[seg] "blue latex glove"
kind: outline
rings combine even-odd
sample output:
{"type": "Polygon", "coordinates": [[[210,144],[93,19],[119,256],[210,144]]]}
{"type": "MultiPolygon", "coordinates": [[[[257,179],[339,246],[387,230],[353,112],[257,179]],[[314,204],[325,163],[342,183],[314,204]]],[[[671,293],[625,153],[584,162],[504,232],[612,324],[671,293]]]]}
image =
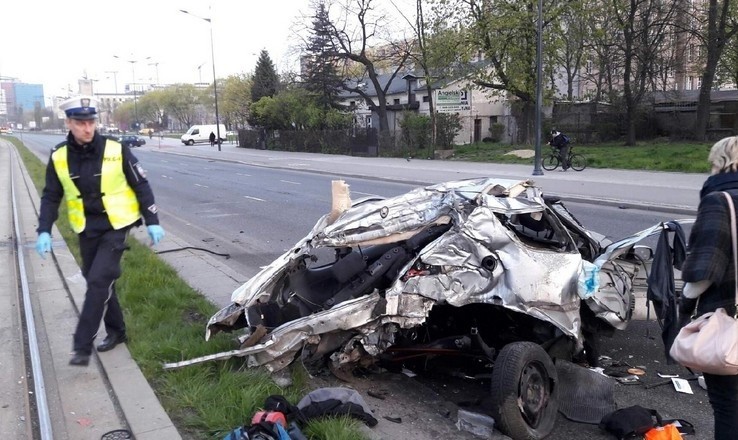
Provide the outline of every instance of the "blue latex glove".
{"type": "Polygon", "coordinates": [[[51,238],[49,232],[43,232],[38,235],[35,247],[37,252],[41,257],[45,259],[45,253],[51,252],[51,238]]]}
{"type": "Polygon", "coordinates": [[[146,228],[151,239],[152,245],[156,245],[164,238],[165,234],[164,229],[159,225],[150,225],[146,228]]]}

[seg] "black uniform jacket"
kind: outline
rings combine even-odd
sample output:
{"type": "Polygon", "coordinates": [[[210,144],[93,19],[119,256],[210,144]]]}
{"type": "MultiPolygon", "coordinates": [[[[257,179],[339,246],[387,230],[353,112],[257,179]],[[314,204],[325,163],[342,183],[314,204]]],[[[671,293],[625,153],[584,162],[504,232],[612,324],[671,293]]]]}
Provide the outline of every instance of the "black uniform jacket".
{"type": "MultiPolygon", "coordinates": [[[[85,230],[80,234],[91,237],[99,235],[113,228],[105,212],[101,196],[101,173],[104,148],[107,138],[96,132],[91,143],[80,146],[69,132],[67,140],[54,147],[52,153],[66,144],[70,176],[82,195],[86,222],[85,230]]],[[[134,191],[139,203],[141,213],[147,225],[158,224],[157,208],[155,203],[154,196],[143,169],[128,147],[122,146],[123,169],[127,182],[134,191]]],[[[63,198],[64,191],[52,161],[50,157],[47,167],[45,187],[42,193],[38,232],[51,232],[51,228],[58,215],[59,206],[63,198]]]]}

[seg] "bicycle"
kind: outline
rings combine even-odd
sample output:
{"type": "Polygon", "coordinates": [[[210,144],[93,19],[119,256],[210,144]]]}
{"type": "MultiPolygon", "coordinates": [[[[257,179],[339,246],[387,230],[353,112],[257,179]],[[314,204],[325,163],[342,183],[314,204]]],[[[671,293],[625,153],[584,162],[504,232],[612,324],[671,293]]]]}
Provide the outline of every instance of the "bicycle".
{"type": "MultiPolygon", "coordinates": [[[[576,171],[581,171],[585,169],[587,165],[587,161],[584,155],[573,153],[573,147],[570,147],[568,157],[569,167],[576,171]]],[[[551,171],[555,170],[560,164],[558,149],[554,147],[551,147],[551,152],[549,156],[545,157],[542,161],[542,166],[544,170],[551,171]]]]}

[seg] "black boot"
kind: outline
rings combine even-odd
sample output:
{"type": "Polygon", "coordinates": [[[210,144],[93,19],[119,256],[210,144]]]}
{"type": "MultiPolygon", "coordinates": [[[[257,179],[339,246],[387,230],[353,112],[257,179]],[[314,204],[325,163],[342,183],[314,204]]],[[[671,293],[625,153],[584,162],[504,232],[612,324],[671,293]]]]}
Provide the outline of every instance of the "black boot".
{"type": "Polygon", "coordinates": [[[111,350],[116,346],[121,343],[127,342],[127,337],[125,333],[121,334],[108,334],[104,340],[97,347],[97,352],[103,352],[111,350]]]}
{"type": "Polygon", "coordinates": [[[69,362],[69,365],[78,366],[89,366],[90,355],[82,352],[76,351],[73,355],[69,362]]]}

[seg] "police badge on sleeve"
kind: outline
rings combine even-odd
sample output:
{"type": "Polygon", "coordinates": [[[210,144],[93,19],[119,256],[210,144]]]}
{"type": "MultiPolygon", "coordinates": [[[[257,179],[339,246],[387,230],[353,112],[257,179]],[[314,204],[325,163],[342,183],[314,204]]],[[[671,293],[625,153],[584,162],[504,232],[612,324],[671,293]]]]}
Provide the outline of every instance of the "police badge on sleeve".
{"type": "Polygon", "coordinates": [[[136,163],[134,166],[137,172],[142,178],[146,178],[146,172],[145,170],[140,163],[136,163]]]}

